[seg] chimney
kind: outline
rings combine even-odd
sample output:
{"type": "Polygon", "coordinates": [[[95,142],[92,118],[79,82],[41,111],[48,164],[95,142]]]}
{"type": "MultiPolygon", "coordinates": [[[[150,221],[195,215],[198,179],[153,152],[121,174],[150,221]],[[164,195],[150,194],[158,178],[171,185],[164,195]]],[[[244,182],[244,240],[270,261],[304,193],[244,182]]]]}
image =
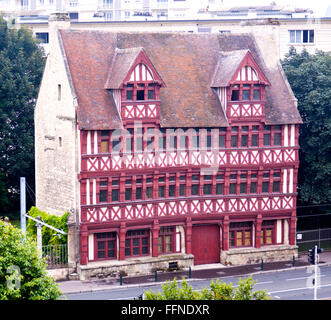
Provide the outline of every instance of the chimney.
{"type": "Polygon", "coordinates": [[[70,18],[68,13],[62,12],[56,12],[51,14],[48,20],[49,38],[49,46],[50,54],[52,54],[52,52],[58,48],[58,30],[61,29],[70,29],[70,18]]]}

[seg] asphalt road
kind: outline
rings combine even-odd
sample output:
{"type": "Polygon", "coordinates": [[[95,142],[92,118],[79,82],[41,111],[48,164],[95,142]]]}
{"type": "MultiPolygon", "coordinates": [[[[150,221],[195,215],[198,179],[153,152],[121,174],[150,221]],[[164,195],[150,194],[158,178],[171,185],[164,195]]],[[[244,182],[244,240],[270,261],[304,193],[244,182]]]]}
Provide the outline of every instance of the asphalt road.
{"type": "MultiPolygon", "coordinates": [[[[314,300],[314,294],[312,282],[314,276],[313,267],[301,268],[303,269],[280,271],[282,272],[267,272],[253,275],[253,279],[257,281],[253,290],[259,290],[266,289],[273,300],[314,300]]],[[[157,291],[161,289],[161,284],[155,284],[151,283],[150,285],[98,291],[70,294],[66,295],[67,299],[72,300],[132,300],[137,296],[142,294],[144,290],[150,290],[157,291]]],[[[318,268],[320,273],[319,282],[319,287],[317,291],[317,299],[326,299],[331,298],[331,266],[322,266],[318,268]]],[[[188,281],[194,289],[199,290],[210,285],[210,279],[206,280],[200,280],[188,281]]],[[[227,283],[233,283],[235,287],[240,276],[222,278],[221,275],[219,279],[227,283]]]]}

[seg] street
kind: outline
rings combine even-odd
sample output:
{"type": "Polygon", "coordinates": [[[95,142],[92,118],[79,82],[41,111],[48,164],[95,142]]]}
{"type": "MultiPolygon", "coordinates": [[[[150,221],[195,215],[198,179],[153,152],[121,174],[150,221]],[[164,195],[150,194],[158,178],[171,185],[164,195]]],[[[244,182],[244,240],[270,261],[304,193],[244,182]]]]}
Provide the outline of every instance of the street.
{"type": "MultiPolygon", "coordinates": [[[[253,280],[257,281],[254,287],[254,291],[266,289],[272,300],[314,300],[314,292],[312,282],[314,276],[312,267],[302,268],[303,269],[280,271],[282,272],[267,272],[253,275],[253,280]]],[[[143,293],[146,290],[150,290],[157,291],[161,289],[161,284],[154,284],[151,277],[151,284],[142,285],[138,287],[116,288],[107,290],[93,291],[80,293],[68,294],[65,296],[70,300],[132,300],[143,293]]],[[[331,297],[331,266],[320,266],[320,278],[319,287],[317,291],[317,299],[326,299],[331,297]]],[[[188,281],[196,291],[210,285],[210,279],[204,280],[195,280],[188,281]]],[[[233,283],[235,287],[240,276],[226,277],[222,279],[221,274],[219,279],[227,283],[233,283]]]]}

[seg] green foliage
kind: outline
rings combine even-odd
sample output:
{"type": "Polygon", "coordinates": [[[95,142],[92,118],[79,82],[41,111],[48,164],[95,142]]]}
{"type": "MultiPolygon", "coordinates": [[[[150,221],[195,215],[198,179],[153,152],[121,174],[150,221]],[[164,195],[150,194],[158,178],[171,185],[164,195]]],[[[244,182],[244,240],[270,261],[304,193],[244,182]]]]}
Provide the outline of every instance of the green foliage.
{"type": "Polygon", "coordinates": [[[31,300],[49,300],[57,299],[62,295],[53,279],[46,275],[46,263],[43,259],[39,259],[35,243],[28,236],[26,240],[20,230],[14,227],[10,224],[0,220],[0,300],[26,299],[31,300]]]}
{"type": "MultiPolygon", "coordinates": [[[[10,204],[15,204],[14,208],[8,208],[8,203],[3,203],[3,198],[0,199],[0,214],[19,207],[19,177],[24,176],[30,185],[34,185],[34,108],[44,67],[44,60],[42,50],[37,44],[37,42],[34,38],[31,31],[22,28],[18,30],[9,28],[0,15],[0,129],[0,172],[2,175],[2,182],[10,204]]],[[[28,197],[26,201],[31,201],[28,197]]]]}
{"type": "MultiPolygon", "coordinates": [[[[67,233],[68,231],[67,222],[67,218],[70,213],[65,213],[60,217],[53,215],[48,214],[42,211],[35,207],[31,207],[30,211],[27,214],[35,218],[39,216],[41,217],[42,221],[58,229],[62,230],[67,233]]],[[[67,244],[67,235],[61,235],[61,237],[58,236],[56,231],[49,228],[43,225],[42,230],[42,244],[44,245],[67,244]]],[[[35,239],[36,237],[36,222],[31,219],[27,219],[27,234],[35,239]]]]}
{"type": "Polygon", "coordinates": [[[256,282],[252,280],[252,277],[239,279],[237,288],[233,287],[232,283],[227,284],[224,282],[217,279],[215,282],[212,280],[209,288],[205,288],[200,292],[192,289],[183,278],[181,287],[179,287],[176,278],[172,281],[168,281],[164,284],[162,284],[161,292],[147,291],[144,292],[144,299],[147,300],[268,300],[270,299],[265,290],[253,291],[253,288],[256,282]]]}
{"type": "Polygon", "coordinates": [[[320,51],[313,55],[304,50],[300,55],[292,48],[289,53],[282,62],[283,67],[294,94],[298,100],[298,108],[304,123],[300,127],[300,136],[299,140],[300,146],[300,164],[298,176],[299,201],[301,204],[310,203],[315,204],[330,203],[331,199],[330,177],[331,173],[330,153],[331,139],[330,135],[331,131],[331,115],[330,111],[331,97],[331,55],[320,51]]]}

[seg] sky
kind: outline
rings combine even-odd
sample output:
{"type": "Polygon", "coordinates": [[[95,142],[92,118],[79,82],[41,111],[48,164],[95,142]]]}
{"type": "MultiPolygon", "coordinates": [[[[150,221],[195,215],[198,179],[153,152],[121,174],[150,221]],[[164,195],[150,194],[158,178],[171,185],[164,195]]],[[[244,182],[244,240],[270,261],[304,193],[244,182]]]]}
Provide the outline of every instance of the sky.
{"type": "MultiPolygon", "coordinates": [[[[289,5],[293,6],[297,8],[309,8],[313,10],[315,17],[319,17],[324,16],[329,4],[331,7],[331,0],[224,0],[223,1],[223,5],[228,7],[241,6],[270,5],[271,1],[275,1],[277,5],[281,6],[285,5],[289,5]]],[[[218,0],[218,1],[222,1],[222,0],[218,0]]]]}

